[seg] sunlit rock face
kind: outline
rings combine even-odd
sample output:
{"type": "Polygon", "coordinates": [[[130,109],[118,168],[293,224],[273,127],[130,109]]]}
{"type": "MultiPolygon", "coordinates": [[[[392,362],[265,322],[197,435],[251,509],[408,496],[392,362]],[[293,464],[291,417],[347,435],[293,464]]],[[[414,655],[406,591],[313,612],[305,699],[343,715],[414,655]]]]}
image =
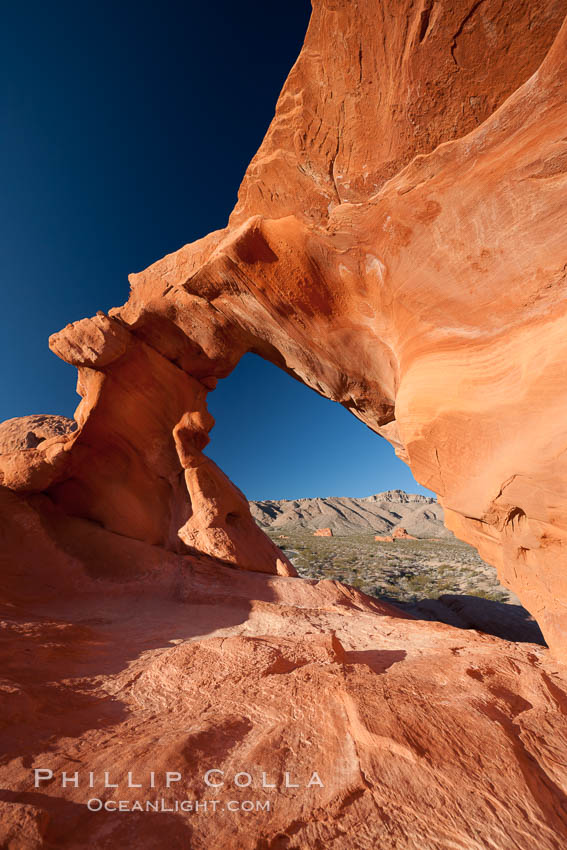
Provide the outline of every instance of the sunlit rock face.
{"type": "MultiPolygon", "coordinates": [[[[501,578],[536,616],[549,642],[558,649],[565,645],[565,584],[560,560],[566,539],[565,430],[565,164],[565,28],[559,32],[567,4],[477,3],[316,2],[304,47],[281,94],[272,126],[245,176],[229,226],[175,252],[131,279],[133,293],[125,306],[67,328],[52,340],[54,351],[80,369],[79,433],[25,452],[28,475],[13,458],[5,484],[46,491],[64,510],[100,521],[106,528],[182,552],[188,547],[238,564],[245,534],[256,535],[252,522],[239,516],[238,543],[222,496],[194,515],[190,490],[202,488],[205,474],[182,466],[172,432],[186,412],[206,416],[206,393],[249,351],[257,352],[348,409],[392,443],[421,483],[439,494],[450,527],[499,568],[501,578]]],[[[283,557],[266,545],[254,568],[272,572],[292,569],[283,557]]],[[[218,493],[231,486],[217,470],[213,476],[218,493]]]]}
{"type": "Polygon", "coordinates": [[[52,350],[79,370],[76,425],[58,417],[25,417],[0,427],[0,582],[2,671],[0,845],[10,847],[237,847],[241,850],[388,848],[508,848],[556,850],[566,844],[566,678],[547,650],[409,617],[340,584],[293,579],[293,566],[255,525],[244,496],[203,453],[213,424],[206,397],[248,351],[257,352],[348,410],[393,444],[419,481],[439,494],[450,529],[479,548],[537,618],[555,654],[565,661],[567,585],[562,576],[567,524],[566,448],[567,102],[567,3],[316,0],[304,48],[282,92],[273,123],[245,176],[230,224],[132,276],[130,300],[122,307],[70,325],[51,339],[52,350]],[[189,800],[210,796],[203,778],[208,767],[276,783],[276,792],[228,788],[226,800],[273,799],[271,811],[202,817],[186,811],[156,815],[88,811],[84,785],[63,787],[60,774],[117,772],[122,800],[169,797],[164,774],[179,771],[189,800]],[[147,784],[152,769],[157,776],[150,794],[124,786],[128,770],[147,784]],[[33,768],[52,768],[54,781],[36,788],[33,768]],[[306,788],[314,770],[325,784],[306,788]]]}
{"type": "Polygon", "coordinates": [[[245,177],[229,227],[171,255],[132,278],[132,298],[114,315],[158,349],[183,360],[189,336],[198,375],[223,377],[244,350],[257,351],[322,394],[341,403],[393,444],[419,481],[439,494],[451,530],[475,545],[537,617],[550,644],[564,649],[566,588],[560,561],[566,540],[565,395],[566,169],[565,27],[558,35],[565,6],[484,3],[477,5],[341,3],[316,4],[303,51],[282,92],[273,123],[245,177]],[[163,332],[166,321],[184,332],[175,346],[163,332]]]}

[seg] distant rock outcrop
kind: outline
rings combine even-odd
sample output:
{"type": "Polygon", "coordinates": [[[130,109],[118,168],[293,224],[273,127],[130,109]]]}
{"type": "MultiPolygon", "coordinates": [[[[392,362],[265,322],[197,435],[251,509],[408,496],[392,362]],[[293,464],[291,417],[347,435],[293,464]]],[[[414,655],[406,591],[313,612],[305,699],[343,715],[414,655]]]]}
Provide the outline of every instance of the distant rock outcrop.
{"type": "Polygon", "coordinates": [[[383,532],[389,538],[397,528],[403,528],[410,536],[418,538],[450,538],[454,535],[443,524],[443,510],[436,499],[418,494],[409,494],[402,490],[391,490],[363,498],[337,497],[254,501],[250,503],[252,515],[261,527],[272,532],[277,530],[298,531],[302,530],[311,531],[328,528],[336,535],[383,532]]]}
{"type": "Polygon", "coordinates": [[[388,536],[375,536],[375,541],[384,542],[394,542],[401,539],[415,540],[417,538],[409,534],[406,529],[402,527],[398,527],[393,531],[392,535],[388,536]]]}
{"type": "Polygon", "coordinates": [[[317,530],[313,533],[313,536],[322,537],[331,537],[333,536],[333,532],[330,528],[326,527],[327,528],[321,528],[317,530]]]}

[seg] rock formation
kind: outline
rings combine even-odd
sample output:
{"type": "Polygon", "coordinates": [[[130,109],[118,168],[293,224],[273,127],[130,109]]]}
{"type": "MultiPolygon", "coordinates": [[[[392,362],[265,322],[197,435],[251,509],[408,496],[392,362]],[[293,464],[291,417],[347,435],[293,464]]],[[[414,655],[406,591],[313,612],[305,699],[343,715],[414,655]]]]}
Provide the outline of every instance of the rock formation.
{"type": "Polygon", "coordinates": [[[565,745],[567,734],[567,683],[545,648],[417,620],[335,582],[302,580],[233,569],[203,558],[179,554],[111,532],[85,519],[67,518],[44,496],[24,497],[1,489],[3,523],[1,589],[4,606],[0,646],[0,747],[0,846],[19,850],[133,847],[250,850],[261,848],[301,848],[443,850],[447,847],[558,850],[567,837],[565,745]],[[219,801],[216,812],[174,810],[175,801],[219,801]],[[257,801],[271,810],[227,810],[229,802],[257,801]],[[158,812],[133,809],[136,800],[163,806],[158,812]],[[213,768],[212,781],[222,787],[208,787],[203,777],[213,768]],[[306,787],[315,770],[323,784],[306,787]]]}
{"type": "MultiPolygon", "coordinates": [[[[104,528],[178,551],[188,550],[177,533],[190,517],[190,499],[171,433],[186,411],[205,416],[206,395],[247,351],[255,351],[341,404],[390,441],[421,483],[438,493],[450,529],[477,547],[537,618],[549,643],[562,651],[567,631],[564,579],[556,563],[565,543],[565,396],[563,340],[565,264],[565,99],[565,0],[537,6],[486,0],[481,4],[321,0],[315,4],[304,48],[283,90],[271,126],[244,179],[229,226],[177,251],[131,278],[132,294],[125,306],[74,324],[52,338],[52,350],[79,369],[78,432],[46,440],[25,453],[25,464],[9,455],[3,466],[3,483],[22,492],[43,491],[65,511],[103,523],[104,528]]],[[[286,560],[272,553],[258,568],[274,572],[286,560]]],[[[223,518],[224,541],[232,535],[223,518]]]]}
{"type": "Polygon", "coordinates": [[[324,537],[331,537],[333,536],[333,532],[330,528],[326,527],[327,528],[323,528],[316,530],[313,534],[313,536],[324,537]]]}
{"type": "MultiPolygon", "coordinates": [[[[206,418],[206,396],[248,350],[257,352],[348,409],[393,444],[421,483],[438,493],[450,529],[476,546],[539,621],[549,643],[562,650],[567,632],[565,583],[556,562],[565,543],[566,514],[563,344],[565,257],[564,149],[565,0],[539,6],[486,0],[482,4],[321,0],[315,4],[304,47],[281,94],[272,125],[245,176],[229,226],[177,251],[131,278],[132,294],[124,307],[72,324],[51,339],[54,352],[79,368],[78,432],[48,439],[16,458],[2,459],[2,482],[20,492],[44,492],[65,511],[103,523],[104,528],[177,551],[188,551],[178,532],[192,514],[186,478],[198,487],[199,474],[186,475],[175,450],[173,430],[187,412],[206,418]]],[[[227,519],[212,518],[211,532],[186,531],[202,551],[237,551],[227,519]],[[221,521],[224,543],[209,547],[221,521]]],[[[286,559],[273,551],[255,568],[275,572],[286,559]]]]}
{"type": "Polygon", "coordinates": [[[111,531],[175,551],[193,552],[197,551],[242,568],[294,576],[295,571],[287,559],[256,526],[245,497],[201,450],[207,445],[214,420],[206,408],[206,393],[215,382],[199,381],[137,337],[118,321],[102,314],[74,323],[51,339],[52,350],[79,369],[78,392],[84,397],[76,412],[77,428],[73,429],[60,417],[27,417],[1,425],[8,438],[0,450],[0,482],[16,492],[43,492],[66,513],[94,520],[111,531]]]}
{"type": "Polygon", "coordinates": [[[406,529],[402,527],[397,527],[392,533],[392,535],[386,536],[382,536],[376,535],[374,539],[380,542],[394,542],[399,539],[417,540],[417,538],[409,534],[406,529]]]}
{"type": "MultiPolygon", "coordinates": [[[[230,224],[133,275],[126,305],[70,325],[51,339],[51,350],[79,369],[77,427],[52,419],[5,423],[0,461],[4,623],[4,684],[3,844],[24,847],[221,846],[269,850],[297,847],[371,848],[558,848],[566,844],[566,685],[546,650],[410,619],[336,584],[286,578],[294,569],[254,524],[244,497],[203,453],[212,423],[206,397],[249,350],[267,358],[326,397],[337,401],[393,445],[421,483],[438,494],[450,529],[477,547],[535,616],[558,659],[567,653],[567,590],[562,565],[567,537],[566,369],[566,257],[567,0],[533,3],[493,0],[315,0],[306,42],[279,99],[274,120],[244,178],[230,224]],[[252,765],[285,783],[285,773],[321,773],[324,789],[284,787],[272,812],[201,818],[178,812],[155,815],[87,811],[85,787],[60,787],[60,771],[156,770],[155,796],[170,798],[163,771],[191,772],[181,798],[208,797],[199,769],[220,768],[228,778],[252,765]],[[33,768],[52,768],[53,780],[34,788],[33,768]]],[[[264,798],[231,786],[229,800],[264,798]]],[[[140,796],[120,785],[120,800],[140,796]]]]}

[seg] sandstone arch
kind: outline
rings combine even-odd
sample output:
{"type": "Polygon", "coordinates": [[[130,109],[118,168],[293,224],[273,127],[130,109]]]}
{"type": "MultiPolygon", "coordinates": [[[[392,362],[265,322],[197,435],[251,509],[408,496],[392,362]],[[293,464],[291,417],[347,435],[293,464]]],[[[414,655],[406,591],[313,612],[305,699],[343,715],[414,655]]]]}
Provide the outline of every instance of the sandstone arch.
{"type": "MultiPolygon", "coordinates": [[[[188,522],[190,509],[183,466],[172,435],[186,414],[206,420],[206,391],[232,370],[244,352],[253,350],[345,407],[392,443],[422,484],[438,493],[451,529],[478,548],[537,618],[550,645],[564,650],[567,594],[561,563],[566,544],[565,315],[565,138],[566,2],[547,4],[537,13],[518,0],[503,7],[494,0],[480,4],[401,2],[320,2],[315,6],[304,48],[283,89],[270,130],[245,176],[229,226],[173,253],[131,278],[132,294],[124,306],[70,326],[52,338],[52,350],[79,368],[78,431],[2,457],[3,485],[25,492],[46,491],[60,506],[121,534],[180,551],[179,529],[188,522]]],[[[275,571],[278,557],[271,551],[261,569],[275,571]]]]}

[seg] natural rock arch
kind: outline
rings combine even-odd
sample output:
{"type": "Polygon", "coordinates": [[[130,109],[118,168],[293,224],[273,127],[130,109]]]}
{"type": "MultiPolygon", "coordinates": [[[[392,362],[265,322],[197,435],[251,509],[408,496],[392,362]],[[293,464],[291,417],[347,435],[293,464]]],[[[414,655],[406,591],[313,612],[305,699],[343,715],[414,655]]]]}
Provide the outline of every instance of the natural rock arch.
{"type": "MultiPolygon", "coordinates": [[[[321,2],[314,9],[304,48],[282,92],[270,130],[245,176],[229,226],[177,251],[131,278],[132,294],[125,306],[71,325],[51,339],[52,350],[79,369],[78,431],[2,457],[3,485],[25,492],[45,491],[65,510],[97,521],[113,531],[175,550],[182,525],[191,544],[214,548],[222,537],[235,564],[280,573],[291,570],[274,549],[252,562],[230,536],[206,530],[222,528],[205,504],[199,527],[186,527],[191,510],[186,485],[191,462],[186,435],[207,433],[206,394],[216,380],[227,375],[246,351],[255,351],[351,411],[394,445],[420,482],[439,494],[450,528],[477,547],[538,620],[550,645],[561,651],[565,644],[565,585],[559,563],[566,542],[565,431],[565,158],[567,30],[561,23],[567,4],[559,1],[533,24],[526,4],[487,1],[472,14],[463,3],[433,5],[426,15],[420,2],[321,2]],[[468,59],[482,55],[487,75],[479,81],[468,59]]],[[[225,520],[238,498],[224,478],[215,478],[225,520]]]]}

